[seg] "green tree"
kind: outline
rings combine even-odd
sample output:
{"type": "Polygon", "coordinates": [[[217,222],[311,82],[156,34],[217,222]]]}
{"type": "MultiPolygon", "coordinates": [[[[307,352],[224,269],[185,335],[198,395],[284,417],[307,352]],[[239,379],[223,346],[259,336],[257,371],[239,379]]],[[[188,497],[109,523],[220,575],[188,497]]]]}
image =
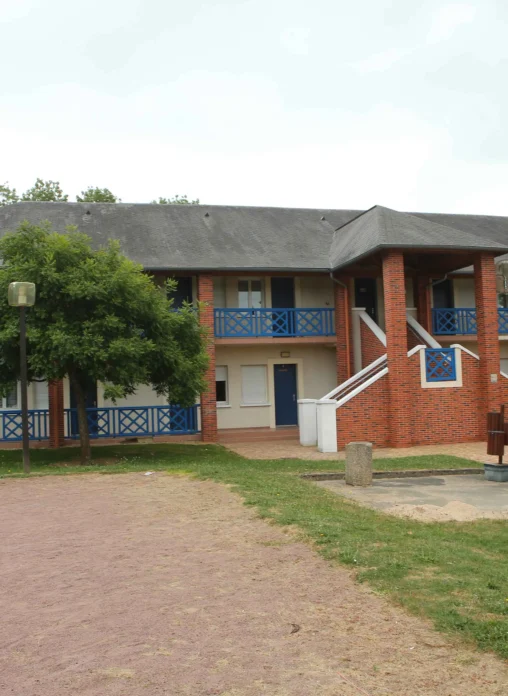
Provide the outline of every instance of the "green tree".
{"type": "Polygon", "coordinates": [[[34,186],[23,193],[20,199],[21,201],[64,202],[68,201],[68,195],[63,193],[59,182],[49,180],[45,181],[39,178],[37,178],[34,186]]]}
{"type": "Polygon", "coordinates": [[[116,196],[107,188],[90,187],[81,193],[81,196],[77,195],[76,198],[77,202],[113,203],[121,202],[121,199],[116,196]]]}
{"type": "Polygon", "coordinates": [[[0,207],[12,203],[16,202],[20,199],[15,189],[10,188],[7,181],[3,184],[0,184],[0,207]]]}
{"type": "Polygon", "coordinates": [[[81,446],[82,462],[89,461],[91,454],[85,400],[86,385],[98,381],[104,384],[104,396],[113,400],[132,394],[140,383],[150,385],[169,402],[190,406],[203,388],[203,375],[208,362],[204,334],[190,305],[172,312],[172,301],[142,268],[121,254],[117,242],[111,242],[104,248],[92,250],[90,238],[70,228],[64,235],[52,231],[48,222],[37,226],[24,221],[14,233],[9,233],[0,240],[0,256],[3,260],[0,276],[0,391],[5,395],[19,377],[19,319],[17,311],[7,304],[7,289],[10,282],[21,279],[36,284],[37,303],[27,311],[27,329],[29,381],[43,377],[51,381],[68,376],[76,398],[81,446]]]}
{"type": "Polygon", "coordinates": [[[200,204],[200,199],[188,200],[187,195],[182,195],[176,194],[176,196],[169,198],[160,197],[156,200],[151,201],[154,204],[167,204],[196,205],[200,204]]]}

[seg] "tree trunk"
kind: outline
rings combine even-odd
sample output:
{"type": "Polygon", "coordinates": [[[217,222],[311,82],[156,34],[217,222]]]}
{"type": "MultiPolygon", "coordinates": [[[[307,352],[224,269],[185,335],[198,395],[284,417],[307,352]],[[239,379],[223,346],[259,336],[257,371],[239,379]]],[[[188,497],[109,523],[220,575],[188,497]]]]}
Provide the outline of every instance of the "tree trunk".
{"type": "Polygon", "coordinates": [[[81,464],[87,464],[91,462],[91,448],[90,443],[89,428],[86,409],[85,392],[78,378],[74,375],[70,375],[70,382],[75,395],[77,411],[78,424],[81,450],[81,464]]]}

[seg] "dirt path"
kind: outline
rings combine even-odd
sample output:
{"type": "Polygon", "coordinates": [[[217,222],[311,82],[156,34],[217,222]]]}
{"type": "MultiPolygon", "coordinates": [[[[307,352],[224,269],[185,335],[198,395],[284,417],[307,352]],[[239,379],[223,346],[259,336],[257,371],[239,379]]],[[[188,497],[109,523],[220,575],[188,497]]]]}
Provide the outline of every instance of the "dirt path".
{"type": "Polygon", "coordinates": [[[508,670],[498,659],[454,646],[422,622],[407,616],[364,588],[354,584],[347,570],[327,565],[311,549],[259,519],[223,486],[160,474],[149,476],[138,474],[42,478],[0,481],[1,577],[0,694],[22,696],[155,696],[340,696],[409,696],[451,696],[507,694],[508,670]]]}

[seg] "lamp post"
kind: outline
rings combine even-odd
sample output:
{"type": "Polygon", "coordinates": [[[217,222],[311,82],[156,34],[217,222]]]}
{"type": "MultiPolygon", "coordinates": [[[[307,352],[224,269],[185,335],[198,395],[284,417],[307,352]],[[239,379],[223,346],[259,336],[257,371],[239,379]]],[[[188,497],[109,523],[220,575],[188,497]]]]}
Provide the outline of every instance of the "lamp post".
{"type": "Polygon", "coordinates": [[[23,469],[24,473],[30,473],[29,434],[28,411],[27,382],[26,328],[26,307],[33,306],[35,302],[35,294],[36,296],[35,284],[26,282],[14,282],[9,284],[8,293],[8,301],[11,306],[19,307],[20,313],[20,363],[21,397],[22,435],[23,449],[23,469]]]}

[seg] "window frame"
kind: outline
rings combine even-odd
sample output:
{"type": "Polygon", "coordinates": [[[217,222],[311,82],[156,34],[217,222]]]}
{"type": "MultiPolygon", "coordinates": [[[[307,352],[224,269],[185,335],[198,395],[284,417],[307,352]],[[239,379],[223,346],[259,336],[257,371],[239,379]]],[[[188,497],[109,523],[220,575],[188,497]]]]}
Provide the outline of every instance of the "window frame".
{"type": "Polygon", "coordinates": [[[15,388],[16,394],[16,406],[8,406],[7,403],[8,396],[2,397],[0,401],[0,410],[13,411],[20,410],[20,386],[18,381],[15,388]]]}
{"type": "Polygon", "coordinates": [[[250,309],[254,310],[264,308],[265,306],[265,288],[263,278],[239,277],[237,280],[237,300],[238,308],[243,309],[250,309]],[[252,282],[260,282],[260,288],[261,300],[260,307],[252,307],[252,282]],[[247,282],[248,286],[247,295],[248,293],[248,307],[240,307],[240,290],[239,286],[241,282],[247,282]]]}
{"type": "Polygon", "coordinates": [[[225,381],[225,391],[226,401],[220,401],[216,399],[216,403],[217,407],[226,407],[230,405],[229,400],[229,380],[228,365],[217,365],[215,369],[216,375],[216,380],[215,378],[216,386],[216,397],[217,395],[217,381],[225,381]],[[224,370],[225,378],[224,380],[217,380],[217,372],[220,368],[224,370]]]}

